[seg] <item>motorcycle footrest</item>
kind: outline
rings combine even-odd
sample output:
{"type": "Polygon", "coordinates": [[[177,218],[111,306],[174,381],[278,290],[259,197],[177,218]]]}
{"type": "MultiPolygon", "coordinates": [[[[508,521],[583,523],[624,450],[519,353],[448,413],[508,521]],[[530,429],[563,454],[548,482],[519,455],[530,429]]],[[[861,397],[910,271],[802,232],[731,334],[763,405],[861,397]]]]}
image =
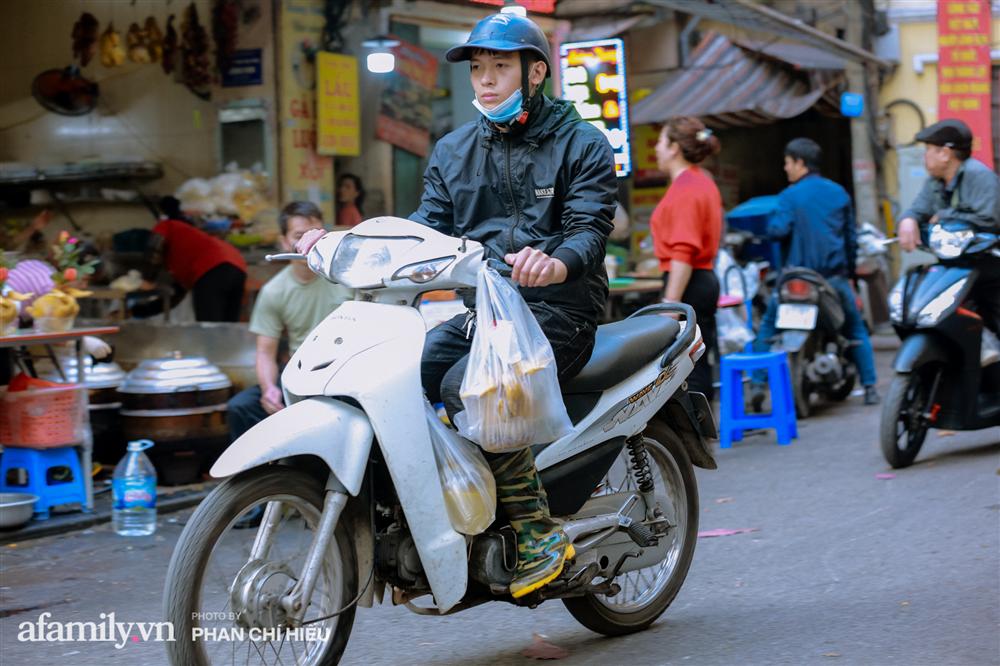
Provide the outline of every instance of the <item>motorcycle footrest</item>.
{"type": "Polygon", "coordinates": [[[638,522],[634,522],[626,528],[630,537],[637,546],[644,547],[651,547],[658,545],[658,538],[650,528],[643,524],[638,522]]]}

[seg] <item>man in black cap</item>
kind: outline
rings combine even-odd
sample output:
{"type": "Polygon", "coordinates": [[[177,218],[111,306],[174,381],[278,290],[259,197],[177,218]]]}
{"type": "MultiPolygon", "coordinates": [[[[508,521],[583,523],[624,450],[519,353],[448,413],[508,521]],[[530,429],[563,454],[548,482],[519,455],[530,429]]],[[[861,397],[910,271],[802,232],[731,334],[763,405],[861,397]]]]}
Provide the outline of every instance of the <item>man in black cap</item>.
{"type": "MultiPolygon", "coordinates": [[[[920,241],[922,230],[939,219],[964,221],[984,230],[1000,232],[1000,177],[980,161],[970,157],[973,140],[971,129],[959,119],[944,119],[926,128],[916,135],[916,140],[926,143],[924,162],[929,176],[919,194],[900,220],[897,233],[901,247],[908,252],[914,250],[920,241]]],[[[986,325],[996,333],[1000,333],[1000,266],[996,261],[984,260],[974,295],[986,325]]]]}

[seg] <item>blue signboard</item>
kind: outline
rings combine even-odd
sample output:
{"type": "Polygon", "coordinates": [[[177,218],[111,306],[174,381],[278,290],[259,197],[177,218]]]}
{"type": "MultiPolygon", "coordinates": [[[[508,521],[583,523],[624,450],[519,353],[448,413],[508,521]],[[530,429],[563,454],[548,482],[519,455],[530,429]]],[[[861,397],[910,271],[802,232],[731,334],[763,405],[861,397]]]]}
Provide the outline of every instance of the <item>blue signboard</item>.
{"type": "Polygon", "coordinates": [[[560,48],[560,61],[563,98],[572,101],[582,117],[600,129],[606,136],[613,149],[617,176],[626,178],[632,171],[628,121],[628,106],[623,41],[618,38],[594,41],[562,44],[560,48]]]}
{"type": "Polygon", "coordinates": [[[260,85],[263,83],[262,72],[262,49],[250,49],[236,50],[222,74],[222,87],[234,87],[260,85]]]}
{"type": "Polygon", "coordinates": [[[863,95],[855,93],[843,92],[840,99],[841,111],[843,116],[852,118],[861,116],[864,109],[864,99],[863,95]]]}

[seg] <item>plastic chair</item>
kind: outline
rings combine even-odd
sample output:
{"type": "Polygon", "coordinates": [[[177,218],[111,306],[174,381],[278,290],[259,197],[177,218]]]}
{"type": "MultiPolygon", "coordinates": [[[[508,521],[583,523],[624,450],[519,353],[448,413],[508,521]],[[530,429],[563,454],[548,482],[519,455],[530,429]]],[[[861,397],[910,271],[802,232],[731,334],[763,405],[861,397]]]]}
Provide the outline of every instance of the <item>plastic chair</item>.
{"type": "Polygon", "coordinates": [[[73,447],[60,447],[45,449],[37,449],[5,446],[0,461],[0,492],[19,492],[37,495],[40,499],[35,503],[33,519],[46,521],[50,516],[50,508],[57,505],[72,503],[86,504],[84,482],[78,455],[73,447]],[[68,469],[69,477],[64,474],[68,469]],[[22,470],[23,474],[16,472],[22,470]]]}
{"type": "Polygon", "coordinates": [[[744,430],[753,429],[772,428],[776,430],[778,444],[789,445],[798,435],[789,363],[785,352],[766,352],[762,353],[739,353],[722,356],[720,363],[721,394],[720,399],[720,448],[730,448],[733,442],[742,440],[744,430]],[[746,414],[744,405],[743,373],[759,369],[766,370],[771,391],[771,414],[746,414]]]}

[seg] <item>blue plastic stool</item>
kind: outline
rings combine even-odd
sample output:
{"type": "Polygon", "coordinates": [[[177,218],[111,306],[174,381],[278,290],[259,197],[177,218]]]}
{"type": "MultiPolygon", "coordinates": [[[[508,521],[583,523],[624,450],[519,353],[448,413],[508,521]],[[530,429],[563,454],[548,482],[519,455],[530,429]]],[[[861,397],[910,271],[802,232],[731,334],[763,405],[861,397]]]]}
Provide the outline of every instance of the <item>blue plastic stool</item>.
{"type": "Polygon", "coordinates": [[[721,396],[720,448],[730,448],[733,442],[742,440],[744,430],[751,429],[772,428],[776,430],[778,443],[786,446],[798,435],[789,364],[785,352],[766,352],[762,353],[739,353],[722,356],[720,364],[721,396]],[[745,413],[742,373],[759,369],[766,370],[771,391],[771,414],[749,414],[745,413]]]}
{"type": "Polygon", "coordinates": [[[71,503],[79,503],[85,506],[85,492],[83,476],[78,456],[73,447],[61,447],[46,449],[36,449],[5,446],[0,459],[0,492],[19,492],[37,495],[40,499],[35,503],[33,519],[38,520],[47,520],[50,516],[49,510],[52,506],[71,503]],[[50,478],[50,472],[57,468],[69,469],[69,479],[60,479],[50,478]],[[20,484],[22,474],[13,470],[22,470],[26,477],[26,483],[20,484]]]}

